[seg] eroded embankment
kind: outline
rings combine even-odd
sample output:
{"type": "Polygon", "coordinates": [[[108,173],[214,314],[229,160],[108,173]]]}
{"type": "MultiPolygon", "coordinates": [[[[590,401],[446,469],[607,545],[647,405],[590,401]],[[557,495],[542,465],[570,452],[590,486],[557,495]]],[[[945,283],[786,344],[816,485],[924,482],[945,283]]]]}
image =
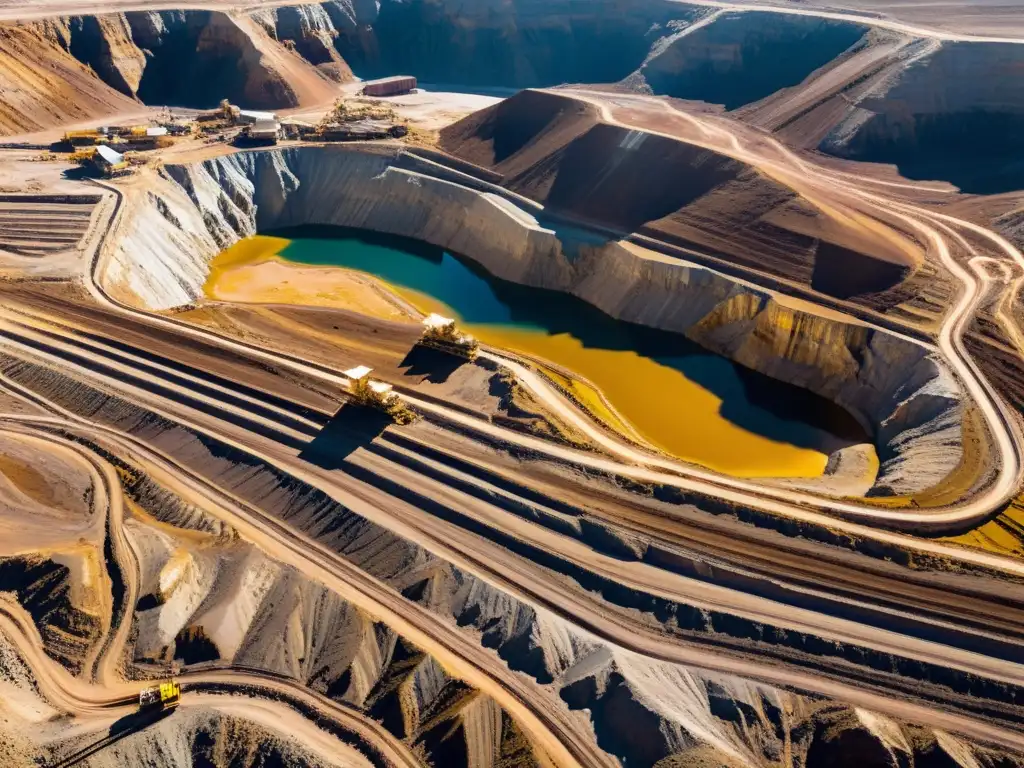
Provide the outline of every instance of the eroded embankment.
{"type": "MultiPolygon", "coordinates": [[[[263,230],[311,224],[346,226],[417,238],[468,256],[501,279],[573,293],[616,318],[682,333],[708,349],[776,378],[803,386],[838,403],[859,418],[874,433],[882,467],[874,494],[915,493],[935,485],[957,467],[961,457],[961,391],[951,372],[920,344],[840,318],[814,315],[763,290],[682,261],[645,254],[612,241],[595,244],[544,228],[531,213],[466,177],[463,184],[429,175],[430,165],[398,150],[307,147],[232,155],[190,165],[168,166],[147,204],[129,213],[105,277],[115,293],[126,290],[148,308],[169,308],[201,297],[210,258],[239,238],[263,230]]],[[[434,169],[453,180],[458,174],[434,169]]]]}

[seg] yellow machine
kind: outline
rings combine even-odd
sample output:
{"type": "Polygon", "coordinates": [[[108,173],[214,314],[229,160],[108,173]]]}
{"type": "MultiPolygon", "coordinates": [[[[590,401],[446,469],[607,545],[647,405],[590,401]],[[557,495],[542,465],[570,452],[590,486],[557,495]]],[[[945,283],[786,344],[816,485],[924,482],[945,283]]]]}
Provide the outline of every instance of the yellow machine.
{"type": "Polygon", "coordinates": [[[94,157],[96,153],[96,149],[93,146],[92,148],[78,149],[70,155],[68,159],[72,162],[79,163],[79,164],[91,161],[94,157]]]}
{"type": "Polygon", "coordinates": [[[93,144],[106,139],[105,135],[96,130],[81,130],[66,132],[64,138],[65,142],[76,146],[93,144]]]}
{"type": "Polygon", "coordinates": [[[162,709],[169,709],[174,707],[179,703],[181,694],[180,685],[177,681],[171,680],[161,684],[143,689],[139,695],[139,707],[147,709],[155,708],[162,709]]]}

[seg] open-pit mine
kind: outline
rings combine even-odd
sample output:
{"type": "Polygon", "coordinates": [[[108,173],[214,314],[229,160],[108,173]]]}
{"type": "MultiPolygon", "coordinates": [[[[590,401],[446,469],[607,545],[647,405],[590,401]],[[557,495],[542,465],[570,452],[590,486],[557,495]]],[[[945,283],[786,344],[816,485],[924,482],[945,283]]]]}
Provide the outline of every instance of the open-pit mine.
{"type": "Polygon", "coordinates": [[[445,768],[1024,768],[1024,23],[1024,4],[625,0],[249,0],[249,5],[208,0],[0,0],[0,767],[123,768],[350,766],[445,768]]]}

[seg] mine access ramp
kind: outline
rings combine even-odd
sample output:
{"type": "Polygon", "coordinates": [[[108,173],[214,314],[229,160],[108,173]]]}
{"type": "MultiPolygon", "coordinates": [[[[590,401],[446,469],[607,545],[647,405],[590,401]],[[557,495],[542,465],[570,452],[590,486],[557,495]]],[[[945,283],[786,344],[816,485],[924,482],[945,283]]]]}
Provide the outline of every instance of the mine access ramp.
{"type": "Polygon", "coordinates": [[[172,680],[142,689],[139,694],[139,709],[169,709],[175,707],[179,703],[181,694],[180,685],[177,681],[172,680]]]}

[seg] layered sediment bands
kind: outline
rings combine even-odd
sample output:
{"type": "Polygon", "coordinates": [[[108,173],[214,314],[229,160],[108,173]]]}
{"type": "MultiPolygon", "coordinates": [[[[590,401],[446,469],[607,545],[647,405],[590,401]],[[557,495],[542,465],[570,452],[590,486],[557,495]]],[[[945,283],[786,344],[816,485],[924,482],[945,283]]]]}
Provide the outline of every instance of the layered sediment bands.
{"type": "Polygon", "coordinates": [[[10,593],[28,613],[42,637],[44,649],[48,655],[74,674],[79,674],[91,652],[101,640],[103,628],[100,616],[100,607],[90,594],[92,590],[78,583],[81,574],[74,574],[65,564],[40,556],[0,558],[0,583],[4,592],[10,593]]]}
{"type": "Polygon", "coordinates": [[[869,29],[863,25],[815,18],[771,13],[725,13],[700,26],[683,30],[658,42],[630,82],[635,85],[643,84],[655,94],[720,104],[729,110],[763,99],[782,89],[796,85],[859,42],[869,29]]]}
{"type": "Polygon", "coordinates": [[[360,150],[341,147],[314,147],[231,155],[192,165],[168,166],[158,191],[127,219],[105,278],[114,290],[128,290],[147,306],[164,309],[200,298],[210,258],[235,240],[258,231],[310,224],[346,226],[417,238],[468,256],[502,279],[573,293],[616,318],[686,334],[707,348],[781,380],[797,383],[842,404],[874,432],[882,467],[874,493],[914,493],[932,486],[956,467],[961,457],[960,388],[944,365],[919,344],[860,326],[794,309],[771,294],[692,264],[638,251],[614,241],[604,241],[544,228],[532,213],[466,177],[465,185],[426,174],[432,167],[420,159],[395,150],[360,150]]]}
{"type": "Polygon", "coordinates": [[[970,193],[990,194],[1024,187],[1024,164],[1011,158],[1020,157],[1024,144],[1024,83],[1016,73],[1024,66],[1024,45],[959,42],[930,42],[911,49],[913,55],[902,54],[871,87],[846,93],[846,105],[841,118],[821,143],[821,150],[852,159],[896,164],[903,175],[914,178],[947,180],[970,193]]]}
{"type": "MultiPolygon", "coordinates": [[[[564,617],[532,605],[455,566],[420,545],[362,517],[275,467],[147,412],[143,407],[99,392],[56,372],[8,360],[2,366],[6,375],[58,404],[88,413],[93,421],[133,435],[239,501],[274,517],[401,594],[418,607],[457,625],[530,685],[540,705],[592,725],[599,746],[629,765],[650,765],[668,757],[683,765],[696,754],[709,754],[740,765],[771,765],[790,753],[796,765],[811,748],[835,756],[817,738],[830,742],[854,726],[866,744],[889,744],[892,737],[909,740],[908,758],[934,749],[946,735],[912,727],[844,705],[639,655],[582,631],[564,617]]],[[[172,624],[164,634],[201,644],[217,656],[295,679],[330,697],[364,710],[396,735],[424,748],[435,765],[530,765],[530,754],[513,723],[429,656],[396,636],[393,630],[234,536],[198,543],[193,533],[175,532],[165,523],[178,518],[180,505],[165,498],[145,509],[165,526],[132,521],[127,529],[140,563],[141,593],[136,649],[160,646],[150,641],[165,615],[172,624]],[[182,564],[186,559],[203,560],[203,581],[191,578],[182,564]],[[178,602],[178,594],[192,593],[198,583],[212,585],[201,596],[178,602]],[[503,761],[481,759],[500,750],[503,761]],[[174,542],[187,536],[187,550],[174,542]]],[[[848,676],[854,668],[865,673],[871,686],[900,676],[914,687],[917,674],[978,697],[1008,695],[1000,686],[862,649],[660,599],[597,579],[578,567],[571,574],[560,570],[558,557],[531,558],[509,550],[507,557],[523,561],[579,600],[603,601],[609,612],[644,629],[674,636],[698,635],[712,642],[733,641],[736,652],[761,654],[802,648],[807,664],[837,658],[848,676]]],[[[989,753],[953,739],[944,748],[958,748],[964,767],[984,763],[989,753]]],[[[346,472],[380,483],[355,462],[345,461],[346,472]]]]}
{"type": "Polygon", "coordinates": [[[229,766],[246,766],[308,768],[338,768],[373,765],[369,760],[360,760],[351,747],[338,754],[331,754],[286,731],[288,726],[273,722],[274,711],[258,712],[243,705],[232,707],[228,701],[225,707],[231,714],[220,711],[220,707],[190,707],[175,713],[173,718],[158,719],[143,729],[129,729],[124,735],[102,750],[88,749],[107,732],[86,734],[62,743],[54,749],[56,755],[75,754],[84,749],[87,756],[74,762],[84,768],[119,768],[136,765],[225,768],[229,766]]]}

